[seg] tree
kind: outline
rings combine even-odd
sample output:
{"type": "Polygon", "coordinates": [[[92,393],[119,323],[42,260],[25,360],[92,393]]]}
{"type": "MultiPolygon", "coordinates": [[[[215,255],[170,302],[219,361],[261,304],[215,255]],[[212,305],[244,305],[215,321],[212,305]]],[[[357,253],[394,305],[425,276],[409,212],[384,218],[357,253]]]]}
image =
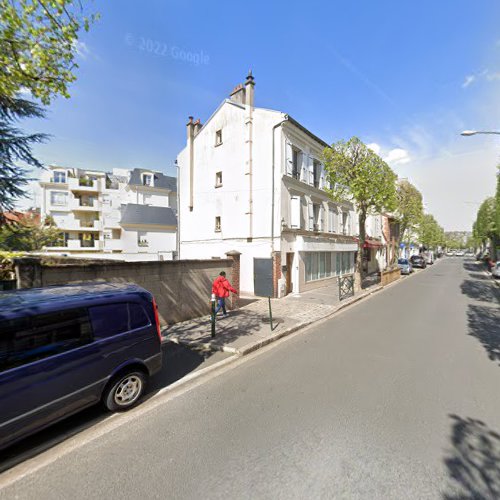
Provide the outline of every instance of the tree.
{"type": "Polygon", "coordinates": [[[413,232],[415,232],[420,222],[423,215],[423,200],[422,195],[418,189],[406,179],[403,179],[398,182],[396,195],[397,197],[397,213],[400,224],[400,241],[410,241],[413,232]]]}
{"type": "Polygon", "coordinates": [[[498,230],[496,222],[497,216],[496,197],[490,197],[485,199],[478,210],[476,220],[473,227],[473,234],[483,245],[487,244],[488,240],[491,240],[494,248],[500,239],[498,236],[498,230]]]}
{"type": "Polygon", "coordinates": [[[356,262],[357,275],[363,279],[362,258],[366,233],[365,226],[367,215],[373,212],[389,211],[395,208],[396,201],[395,184],[397,177],[388,165],[374,152],[370,149],[357,137],[353,137],[346,142],[342,140],[323,150],[323,157],[327,178],[331,187],[328,192],[332,199],[338,202],[348,199],[354,203],[358,211],[359,227],[359,245],[356,262]]]}
{"type": "Polygon", "coordinates": [[[61,241],[62,235],[61,231],[55,226],[53,220],[48,216],[42,224],[35,216],[26,215],[20,222],[3,224],[0,228],[0,250],[7,251],[21,252],[26,251],[37,251],[41,250],[46,246],[53,246],[61,241]]]}
{"type": "Polygon", "coordinates": [[[444,230],[439,225],[435,219],[431,214],[423,214],[420,220],[417,233],[420,241],[423,245],[429,249],[434,249],[439,246],[444,244],[444,230]]]}
{"type": "Polygon", "coordinates": [[[16,199],[24,195],[24,189],[29,179],[27,170],[19,166],[18,161],[30,166],[41,168],[41,164],[33,155],[31,148],[33,144],[42,142],[48,137],[44,134],[24,134],[13,124],[21,118],[43,117],[44,113],[42,108],[36,104],[27,100],[0,95],[0,214],[11,209],[16,199]]]}
{"type": "Polygon", "coordinates": [[[91,24],[98,18],[98,14],[86,14],[81,1],[65,0],[0,0],[0,95],[11,98],[17,97],[22,90],[28,90],[45,105],[49,104],[52,98],[57,95],[69,97],[68,85],[76,79],[74,72],[78,67],[75,58],[78,48],[78,35],[81,30],[88,31],[91,24]]]}

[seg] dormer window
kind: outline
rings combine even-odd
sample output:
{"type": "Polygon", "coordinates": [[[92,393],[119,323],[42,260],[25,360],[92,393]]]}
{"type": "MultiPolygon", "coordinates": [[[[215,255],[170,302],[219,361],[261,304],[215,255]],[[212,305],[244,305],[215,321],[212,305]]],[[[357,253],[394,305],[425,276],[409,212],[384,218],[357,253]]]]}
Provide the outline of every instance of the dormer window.
{"type": "Polygon", "coordinates": [[[62,171],[54,171],[53,176],[53,182],[56,183],[66,183],[66,172],[62,171]]]}
{"type": "Polygon", "coordinates": [[[216,131],[215,142],[215,146],[218,146],[222,144],[222,129],[216,131]]]}
{"type": "Polygon", "coordinates": [[[150,174],[143,174],[143,185],[146,186],[152,186],[153,184],[153,176],[150,174]]]}

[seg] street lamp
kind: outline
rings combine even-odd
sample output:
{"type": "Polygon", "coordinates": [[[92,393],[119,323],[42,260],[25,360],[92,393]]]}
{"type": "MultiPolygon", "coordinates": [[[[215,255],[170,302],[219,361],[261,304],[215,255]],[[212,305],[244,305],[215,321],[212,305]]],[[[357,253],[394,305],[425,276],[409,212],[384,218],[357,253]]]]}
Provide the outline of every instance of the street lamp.
{"type": "Polygon", "coordinates": [[[466,130],[460,133],[463,136],[472,136],[478,134],[489,134],[500,135],[500,131],[480,131],[470,130],[466,130]]]}

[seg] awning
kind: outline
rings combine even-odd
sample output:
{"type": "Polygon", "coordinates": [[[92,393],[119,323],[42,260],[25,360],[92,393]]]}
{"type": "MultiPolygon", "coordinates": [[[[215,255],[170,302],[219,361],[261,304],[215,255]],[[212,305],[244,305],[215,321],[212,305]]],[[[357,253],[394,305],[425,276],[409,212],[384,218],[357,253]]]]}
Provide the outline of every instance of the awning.
{"type": "Polygon", "coordinates": [[[379,248],[384,246],[384,245],[381,241],[373,239],[366,239],[363,245],[363,248],[379,248]]]}

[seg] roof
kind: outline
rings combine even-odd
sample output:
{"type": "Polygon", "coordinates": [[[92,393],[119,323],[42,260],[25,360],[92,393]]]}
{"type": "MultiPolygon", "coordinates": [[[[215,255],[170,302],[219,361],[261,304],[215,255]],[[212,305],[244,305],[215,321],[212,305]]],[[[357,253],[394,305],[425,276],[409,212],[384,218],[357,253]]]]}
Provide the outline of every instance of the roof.
{"type": "Polygon", "coordinates": [[[45,308],[40,312],[40,305],[54,306],[59,308],[63,305],[78,301],[80,304],[82,299],[88,300],[93,299],[97,300],[105,296],[127,293],[147,293],[144,289],[134,284],[128,283],[94,283],[90,284],[75,284],[60,286],[53,286],[38,288],[0,292],[0,319],[5,319],[13,316],[17,312],[29,312],[34,313],[45,312],[45,308]]]}
{"type": "Polygon", "coordinates": [[[159,207],[146,205],[132,204],[127,204],[122,206],[122,211],[120,224],[142,224],[168,226],[177,226],[177,217],[171,207],[159,207]]]}
{"type": "Polygon", "coordinates": [[[153,173],[154,177],[154,188],[167,189],[171,191],[176,192],[177,188],[177,179],[174,177],[167,176],[159,172],[152,172],[149,170],[136,168],[132,170],[129,182],[129,185],[143,186],[141,174],[144,173],[153,173]]]}

